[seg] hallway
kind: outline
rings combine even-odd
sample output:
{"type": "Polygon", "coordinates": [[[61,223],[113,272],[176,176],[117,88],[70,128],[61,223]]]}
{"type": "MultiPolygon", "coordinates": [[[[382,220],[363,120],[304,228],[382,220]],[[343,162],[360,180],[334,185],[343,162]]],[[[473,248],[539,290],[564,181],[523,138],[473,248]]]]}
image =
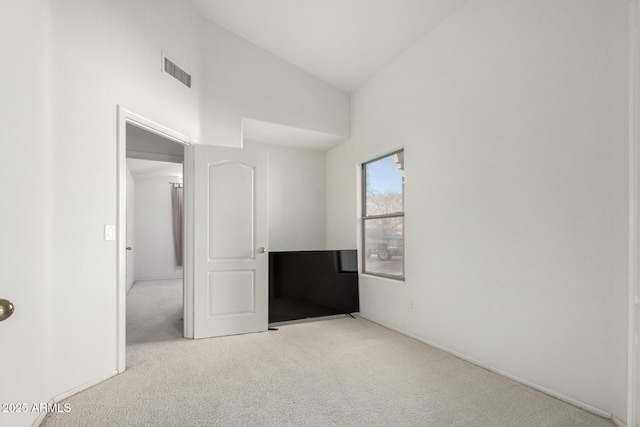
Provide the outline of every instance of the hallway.
{"type": "Polygon", "coordinates": [[[164,280],[156,280],[136,281],[127,295],[127,317],[126,334],[127,351],[133,346],[139,344],[175,340],[183,337],[183,299],[182,294],[183,290],[182,279],[166,279],[164,280]]]}

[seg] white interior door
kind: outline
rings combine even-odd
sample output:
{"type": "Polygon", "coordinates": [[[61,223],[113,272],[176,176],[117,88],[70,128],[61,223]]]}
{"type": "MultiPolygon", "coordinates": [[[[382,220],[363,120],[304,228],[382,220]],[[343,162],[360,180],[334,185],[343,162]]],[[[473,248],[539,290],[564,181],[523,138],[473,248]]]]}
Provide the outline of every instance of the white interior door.
{"type": "Polygon", "coordinates": [[[268,330],[268,257],[266,250],[268,243],[268,230],[267,217],[268,153],[243,149],[200,145],[192,145],[187,148],[191,169],[187,174],[192,173],[192,192],[186,203],[193,203],[193,249],[192,253],[193,271],[193,338],[201,338],[264,331],[268,330]]]}

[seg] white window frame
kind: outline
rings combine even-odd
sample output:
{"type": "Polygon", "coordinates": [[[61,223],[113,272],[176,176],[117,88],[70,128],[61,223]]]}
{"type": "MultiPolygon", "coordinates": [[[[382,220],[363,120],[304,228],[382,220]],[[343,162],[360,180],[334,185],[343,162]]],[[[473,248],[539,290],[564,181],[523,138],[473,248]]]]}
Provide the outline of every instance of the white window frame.
{"type": "Polygon", "coordinates": [[[404,171],[404,147],[380,156],[362,163],[360,167],[361,179],[361,218],[360,223],[361,239],[362,257],[361,270],[363,274],[401,281],[405,280],[405,224],[404,222],[405,212],[404,178],[402,185],[402,211],[392,213],[377,215],[368,215],[367,210],[367,189],[366,166],[379,160],[402,153],[402,168],[404,171]],[[369,271],[366,269],[368,256],[366,242],[366,231],[365,224],[368,220],[383,219],[385,218],[401,218],[403,231],[402,236],[402,275],[395,275],[369,271]]]}

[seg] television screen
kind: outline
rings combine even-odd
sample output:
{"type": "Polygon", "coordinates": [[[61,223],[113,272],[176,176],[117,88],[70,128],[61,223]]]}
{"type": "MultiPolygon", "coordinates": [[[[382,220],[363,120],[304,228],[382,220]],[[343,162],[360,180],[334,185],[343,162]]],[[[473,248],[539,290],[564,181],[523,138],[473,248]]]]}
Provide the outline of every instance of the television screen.
{"type": "Polygon", "coordinates": [[[341,314],[349,314],[359,311],[357,250],[327,250],[325,251],[293,251],[269,253],[269,323],[341,314]]]}

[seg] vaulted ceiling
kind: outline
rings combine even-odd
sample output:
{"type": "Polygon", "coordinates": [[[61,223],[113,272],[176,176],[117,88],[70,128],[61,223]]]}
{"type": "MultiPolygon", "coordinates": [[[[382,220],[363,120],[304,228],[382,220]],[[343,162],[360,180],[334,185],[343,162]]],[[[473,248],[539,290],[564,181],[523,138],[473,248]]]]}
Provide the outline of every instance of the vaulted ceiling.
{"type": "Polygon", "coordinates": [[[467,0],[190,0],[204,18],[257,45],[308,72],[349,93],[353,91],[407,48],[442,22],[467,0]]]}

